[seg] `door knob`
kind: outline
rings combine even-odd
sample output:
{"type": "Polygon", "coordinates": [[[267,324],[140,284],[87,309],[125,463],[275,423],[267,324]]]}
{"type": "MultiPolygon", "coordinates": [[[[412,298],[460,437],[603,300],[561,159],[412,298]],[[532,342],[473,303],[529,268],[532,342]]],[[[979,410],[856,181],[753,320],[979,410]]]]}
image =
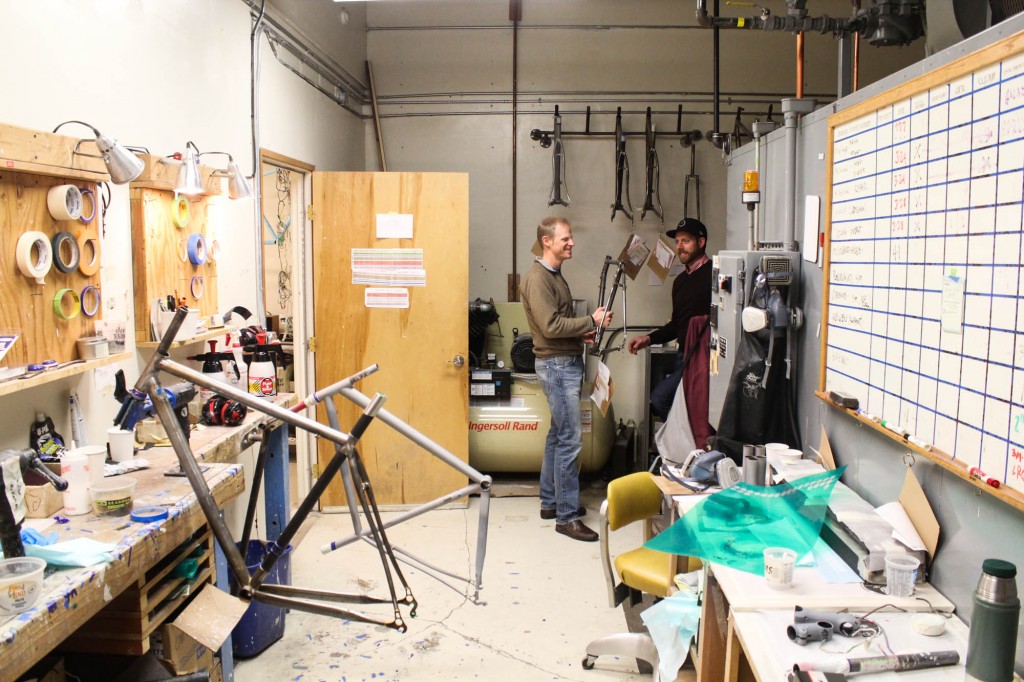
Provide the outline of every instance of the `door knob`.
{"type": "Polygon", "coordinates": [[[452,363],[457,368],[461,368],[465,364],[465,360],[463,356],[458,354],[453,358],[452,363]]]}

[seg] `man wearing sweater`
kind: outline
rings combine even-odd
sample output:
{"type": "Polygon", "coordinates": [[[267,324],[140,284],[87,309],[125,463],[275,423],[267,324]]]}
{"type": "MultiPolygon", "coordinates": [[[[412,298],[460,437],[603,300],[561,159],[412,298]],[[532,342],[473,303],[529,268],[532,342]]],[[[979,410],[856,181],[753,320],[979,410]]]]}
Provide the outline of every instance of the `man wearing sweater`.
{"type": "Polygon", "coordinates": [[[608,326],[613,314],[600,307],[591,316],[573,317],[571,292],[560,270],[563,262],[571,258],[574,245],[570,223],[563,218],[551,216],[541,221],[537,229],[537,238],[543,252],[522,280],[520,290],[533,340],[536,372],[551,411],[551,425],[547,436],[540,477],[541,519],[556,519],[556,531],[573,539],[590,542],[598,540],[598,534],[580,520],[586,511],[579,503],[578,457],[582,447],[580,396],[584,372],[582,356],[585,344],[593,343],[599,325],[608,326]]]}
{"type": "Polygon", "coordinates": [[[674,230],[670,230],[665,234],[676,241],[677,254],[685,270],[672,283],[672,316],[668,323],[644,335],[635,337],[629,341],[628,350],[632,354],[652,344],[663,344],[674,339],[679,343],[674,373],[652,389],[650,398],[652,411],[663,418],[667,417],[683,373],[683,362],[688,350],[685,345],[688,322],[691,318],[706,315],[710,312],[712,276],[712,263],[706,254],[707,230],[700,220],[685,217],[674,230]]]}

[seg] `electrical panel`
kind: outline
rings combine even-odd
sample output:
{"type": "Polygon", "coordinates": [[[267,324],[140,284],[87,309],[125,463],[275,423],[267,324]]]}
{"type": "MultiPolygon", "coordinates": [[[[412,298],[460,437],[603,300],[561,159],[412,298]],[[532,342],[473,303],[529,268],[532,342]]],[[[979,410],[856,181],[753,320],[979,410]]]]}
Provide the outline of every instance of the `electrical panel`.
{"type": "MultiPolygon", "coordinates": [[[[758,275],[764,274],[764,287],[780,289],[790,309],[794,309],[799,303],[800,256],[798,252],[763,250],[759,251],[722,251],[713,257],[712,300],[710,319],[712,338],[712,351],[717,355],[717,363],[712,362],[712,374],[710,378],[709,421],[713,426],[718,427],[741,339],[743,309],[752,303],[752,295],[758,275]]],[[[787,326],[789,337],[783,340],[794,353],[796,326],[787,326]]],[[[784,367],[779,371],[789,371],[784,367]]]]}

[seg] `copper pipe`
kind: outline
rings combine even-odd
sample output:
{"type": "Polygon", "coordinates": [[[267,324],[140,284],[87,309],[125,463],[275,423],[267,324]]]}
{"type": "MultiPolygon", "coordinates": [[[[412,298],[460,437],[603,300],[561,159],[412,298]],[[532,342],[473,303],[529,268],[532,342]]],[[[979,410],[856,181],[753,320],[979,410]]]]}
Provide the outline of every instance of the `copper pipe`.
{"type": "Polygon", "coordinates": [[[852,83],[852,92],[856,92],[859,88],[859,56],[860,38],[859,33],[854,33],[853,40],[853,48],[852,83]]]}
{"type": "Polygon", "coordinates": [[[804,34],[801,30],[796,37],[796,98],[799,99],[803,98],[804,84],[804,34]]]}

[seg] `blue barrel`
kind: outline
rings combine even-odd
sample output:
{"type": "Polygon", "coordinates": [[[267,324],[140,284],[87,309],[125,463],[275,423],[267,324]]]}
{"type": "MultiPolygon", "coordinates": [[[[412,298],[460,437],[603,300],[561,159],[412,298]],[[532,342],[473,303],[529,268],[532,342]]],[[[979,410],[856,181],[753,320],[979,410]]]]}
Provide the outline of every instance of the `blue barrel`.
{"type": "MultiPolygon", "coordinates": [[[[233,654],[241,659],[256,656],[284,635],[286,609],[252,600],[242,618],[232,631],[233,654]]],[[[290,585],[290,556],[292,548],[290,544],[278,559],[264,581],[264,584],[290,585]]],[[[259,540],[250,540],[245,552],[245,562],[251,575],[259,566],[267,554],[267,543],[259,540]]],[[[232,586],[236,582],[232,574],[232,586]]]]}

